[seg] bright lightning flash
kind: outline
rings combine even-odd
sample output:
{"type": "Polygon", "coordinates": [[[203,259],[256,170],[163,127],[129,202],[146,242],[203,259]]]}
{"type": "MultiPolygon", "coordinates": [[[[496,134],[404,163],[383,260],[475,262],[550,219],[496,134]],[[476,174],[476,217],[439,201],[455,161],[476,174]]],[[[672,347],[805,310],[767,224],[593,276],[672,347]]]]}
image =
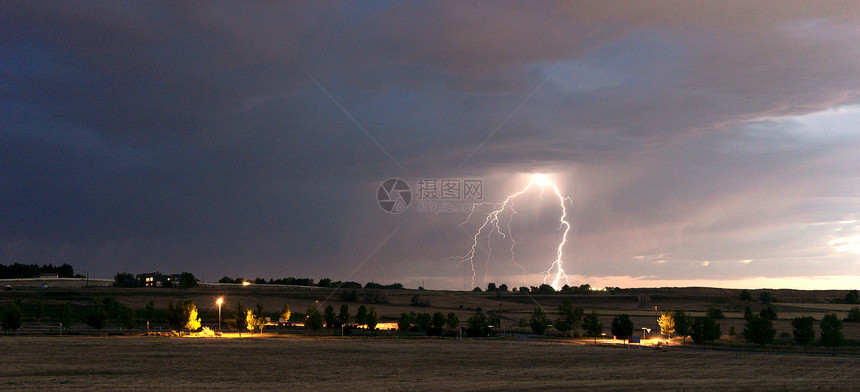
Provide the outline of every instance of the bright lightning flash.
{"type": "MultiPolygon", "coordinates": [[[[458,257],[460,264],[468,262],[472,270],[472,283],[474,287],[476,274],[475,261],[479,240],[486,238],[488,246],[494,234],[511,241],[511,257],[514,264],[524,272],[524,268],[516,262],[514,255],[514,248],[516,244],[513,238],[510,225],[513,220],[513,216],[517,214],[513,207],[513,200],[526,193],[533,187],[539,188],[541,196],[548,187],[558,200],[561,210],[559,229],[562,233],[560,241],[556,249],[556,258],[545,272],[544,284],[551,278],[553,279],[550,284],[554,289],[559,290],[563,284],[569,284],[568,278],[563,269],[563,249],[567,240],[567,236],[571,226],[567,219],[566,201],[571,201],[570,197],[564,197],[557,186],[550,177],[543,174],[532,174],[527,185],[519,191],[508,196],[500,203],[475,203],[466,221],[459,226],[468,223],[479,206],[488,205],[495,208],[486,215],[483,223],[473,237],[473,241],[470,249],[465,255],[458,257]],[[510,215],[505,224],[500,225],[501,220],[500,216],[510,215]]],[[[491,250],[489,248],[487,257],[489,261],[491,250]]]]}

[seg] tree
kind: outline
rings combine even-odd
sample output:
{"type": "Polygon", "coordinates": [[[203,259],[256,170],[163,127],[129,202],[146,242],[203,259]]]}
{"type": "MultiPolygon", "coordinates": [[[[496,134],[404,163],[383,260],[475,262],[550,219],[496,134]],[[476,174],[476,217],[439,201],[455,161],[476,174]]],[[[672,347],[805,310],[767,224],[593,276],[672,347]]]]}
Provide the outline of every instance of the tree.
{"type": "Polygon", "coordinates": [[[489,292],[495,292],[497,289],[497,287],[495,283],[491,282],[489,283],[488,283],[486,291],[489,292]]]}
{"type": "Polygon", "coordinates": [[[284,320],[285,323],[288,323],[290,319],[291,315],[291,311],[289,305],[285,304],[282,308],[279,318],[284,320]]]}
{"type": "Polygon", "coordinates": [[[760,311],[760,317],[770,320],[776,320],[777,318],[777,314],[773,309],[771,306],[767,306],[760,311]]]}
{"type": "Polygon", "coordinates": [[[366,303],[375,304],[385,304],[389,303],[388,297],[377,290],[365,290],[364,298],[366,303]]]}
{"type": "Polygon", "coordinates": [[[676,310],[672,312],[672,317],[674,321],[675,333],[679,336],[683,338],[683,344],[686,345],[686,337],[690,335],[690,332],[692,320],[687,314],[680,310],[676,310]]]}
{"type": "Polygon", "coordinates": [[[367,323],[366,321],[368,313],[367,314],[367,309],[365,305],[360,305],[355,316],[355,320],[356,324],[361,325],[366,325],[367,323]]]}
{"type": "Polygon", "coordinates": [[[826,315],[825,315],[821,322],[820,329],[821,327],[821,344],[826,347],[831,347],[835,354],[835,348],[841,345],[845,339],[842,331],[843,327],[842,322],[835,314],[831,313],[826,315]]]}
{"type": "Polygon", "coordinates": [[[251,309],[247,309],[245,316],[246,322],[246,326],[247,330],[252,331],[260,330],[260,333],[262,333],[262,326],[266,323],[263,319],[258,317],[255,311],[251,309]]]}
{"type": "Polygon", "coordinates": [[[549,319],[543,310],[540,306],[536,306],[533,311],[531,315],[529,324],[533,332],[538,335],[543,335],[549,327],[550,323],[549,319]]]}
{"type": "Polygon", "coordinates": [[[446,322],[446,324],[449,328],[454,329],[459,328],[459,319],[455,313],[451,312],[447,315],[446,322]]]}
{"type": "Polygon", "coordinates": [[[759,295],[759,298],[761,302],[766,304],[768,303],[775,302],[773,296],[770,292],[766,291],[762,291],[759,295]]]}
{"type": "Polygon", "coordinates": [[[802,346],[804,346],[812,342],[815,336],[814,325],[814,319],[811,317],[797,317],[792,320],[793,333],[795,341],[802,346]]]}
{"type": "Polygon", "coordinates": [[[596,345],[596,337],[600,335],[602,332],[603,325],[599,320],[597,311],[593,311],[584,317],[582,326],[588,335],[594,337],[594,341],[596,345]]]}
{"type": "Polygon", "coordinates": [[[538,287],[538,292],[543,293],[554,293],[555,291],[555,289],[550,285],[543,283],[538,287]]]}
{"type": "Polygon", "coordinates": [[[498,286],[498,291],[503,292],[507,292],[509,288],[508,287],[506,284],[502,284],[498,286]]]}
{"type": "Polygon", "coordinates": [[[246,329],[253,331],[258,330],[262,334],[266,321],[264,316],[263,307],[262,303],[258,303],[255,310],[248,309],[245,314],[245,318],[247,322],[246,329]]]}
{"type": "Polygon", "coordinates": [[[858,294],[858,290],[855,289],[848,292],[845,297],[845,303],[848,304],[856,304],[858,303],[858,299],[860,299],[860,295],[858,294]]]}
{"type": "Polygon", "coordinates": [[[198,281],[192,273],[186,272],[182,272],[180,276],[179,288],[184,289],[196,287],[198,286],[198,281]]]}
{"type": "Polygon", "coordinates": [[[243,332],[248,326],[248,321],[245,316],[247,312],[245,308],[241,302],[236,301],[236,308],[233,312],[233,317],[226,320],[227,324],[227,328],[233,329],[239,332],[239,337],[241,337],[243,332]]]}
{"type": "Polygon", "coordinates": [[[628,340],[632,335],[634,327],[633,323],[628,314],[621,314],[614,317],[611,324],[611,331],[615,338],[624,340],[628,340]]]}
{"type": "Polygon", "coordinates": [[[139,284],[138,280],[130,273],[117,273],[114,278],[114,287],[137,287],[139,284]]]}
{"type": "Polygon", "coordinates": [[[671,339],[671,335],[675,332],[675,323],[673,318],[670,313],[662,313],[658,320],[658,324],[660,328],[661,334],[666,335],[671,339]]]}
{"type": "Polygon", "coordinates": [[[201,328],[201,320],[198,314],[198,309],[195,303],[189,300],[185,302],[186,313],[187,317],[184,325],[185,329],[191,331],[195,331],[201,328]]]}
{"type": "MultiPolygon", "coordinates": [[[[354,302],[358,301],[358,291],[356,290],[344,290],[340,292],[340,300],[344,302],[354,302]]],[[[358,286],[361,287],[361,285],[358,286]]]]}
{"type": "Polygon", "coordinates": [[[86,324],[91,327],[99,331],[100,331],[107,325],[108,315],[102,306],[102,304],[97,301],[94,301],[89,313],[86,316],[86,324]]]}
{"type": "Polygon", "coordinates": [[[776,332],[770,319],[764,318],[759,315],[751,315],[747,320],[744,328],[743,335],[744,339],[752,343],[763,346],[772,343],[775,336],[776,332]]]}
{"type": "Polygon", "coordinates": [[[489,322],[488,317],[484,313],[481,308],[477,308],[475,312],[467,321],[467,328],[466,332],[470,337],[487,336],[489,328],[489,322]]]}
{"type": "Polygon", "coordinates": [[[117,320],[119,318],[120,312],[122,305],[113,298],[111,297],[106,297],[102,300],[103,308],[107,313],[109,319],[117,320]]]}
{"type": "Polygon", "coordinates": [[[860,322],[860,307],[854,307],[849,310],[847,318],[844,320],[847,322],[860,322]]]}
{"type": "Polygon", "coordinates": [[[379,321],[379,317],[374,308],[371,308],[368,312],[366,317],[365,320],[365,324],[367,325],[367,329],[372,330],[374,330],[379,321]]]}
{"type": "Polygon", "coordinates": [[[752,295],[749,290],[745,289],[741,291],[740,295],[740,299],[748,302],[753,300],[752,295]]]}
{"type": "Polygon", "coordinates": [[[60,315],[60,322],[63,330],[66,330],[70,328],[73,322],[74,315],[69,302],[68,302],[61,308],[60,315]]]}
{"type": "Polygon", "coordinates": [[[14,332],[21,328],[23,321],[23,313],[17,303],[12,303],[5,308],[2,313],[2,324],[4,330],[11,330],[14,332]]]}
{"type": "Polygon", "coordinates": [[[721,335],[720,325],[711,317],[697,317],[692,324],[690,336],[695,343],[705,345],[705,343],[719,339],[721,335]]]}
{"type": "Polygon", "coordinates": [[[151,321],[154,317],[155,313],[155,306],[154,301],[151,300],[146,306],[145,308],[147,321],[151,321]]]}
{"type": "Polygon", "coordinates": [[[431,323],[432,327],[441,330],[445,325],[447,320],[445,315],[441,312],[435,312],[433,315],[431,323]]]}
{"type": "Polygon", "coordinates": [[[338,315],[338,320],[341,324],[342,325],[348,325],[351,320],[351,316],[349,310],[349,308],[347,304],[342,304],[338,315]]]}
{"type": "Polygon", "coordinates": [[[724,314],[721,309],[714,307],[710,307],[712,308],[709,308],[705,316],[715,319],[721,319],[725,318],[724,314]]]}
{"type": "Polygon", "coordinates": [[[431,325],[432,321],[431,315],[427,313],[419,313],[414,317],[415,323],[419,330],[423,332],[428,331],[431,325]]]}
{"type": "Polygon", "coordinates": [[[220,283],[224,283],[228,284],[237,283],[235,280],[226,276],[224,276],[217,282],[220,283]]]}
{"type": "Polygon", "coordinates": [[[323,318],[319,311],[316,303],[310,305],[306,311],[305,327],[312,331],[316,331],[322,328],[323,324],[323,318]]]}
{"type": "Polygon", "coordinates": [[[174,303],[173,300],[169,300],[167,311],[167,323],[173,330],[180,331],[186,326],[188,318],[187,308],[183,304],[179,303],[174,303]]]}
{"type": "Polygon", "coordinates": [[[120,317],[120,321],[123,326],[130,332],[135,327],[136,323],[136,318],[135,311],[131,309],[124,309],[121,313],[120,317]]]}
{"type": "Polygon", "coordinates": [[[411,316],[409,313],[403,312],[397,322],[398,330],[401,331],[408,331],[411,326],[413,321],[411,316]]]}
{"type": "Polygon", "coordinates": [[[72,266],[68,264],[64,263],[64,264],[57,268],[58,277],[63,278],[71,278],[75,277],[74,271],[72,266]]]}
{"type": "Polygon", "coordinates": [[[471,291],[476,292],[482,292],[481,288],[480,287],[476,287],[471,291]]]}
{"type": "Polygon", "coordinates": [[[330,329],[334,328],[337,321],[337,317],[332,305],[328,305],[324,311],[324,317],[326,328],[330,328],[330,329]]]}
{"type": "Polygon", "coordinates": [[[584,313],[583,309],[576,307],[568,300],[565,300],[559,305],[558,312],[559,317],[554,324],[555,328],[564,335],[569,335],[571,331],[576,329],[581,323],[584,313]]]}
{"type": "Polygon", "coordinates": [[[430,307],[431,305],[429,301],[425,298],[423,298],[417,295],[413,295],[415,296],[411,297],[410,304],[412,306],[425,307],[430,307]]]}

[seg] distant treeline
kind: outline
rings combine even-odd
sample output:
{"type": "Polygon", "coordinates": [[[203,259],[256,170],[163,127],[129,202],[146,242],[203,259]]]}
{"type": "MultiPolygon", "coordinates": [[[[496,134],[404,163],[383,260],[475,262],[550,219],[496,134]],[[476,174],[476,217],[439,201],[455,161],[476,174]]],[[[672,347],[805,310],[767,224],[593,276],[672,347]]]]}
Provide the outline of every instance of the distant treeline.
{"type": "Polygon", "coordinates": [[[364,285],[360,283],[352,281],[333,281],[329,278],[325,278],[316,283],[310,278],[298,278],[290,277],[279,279],[270,279],[267,281],[261,278],[257,278],[253,280],[238,277],[234,279],[225,276],[219,280],[219,283],[228,283],[241,284],[246,282],[256,284],[272,284],[285,285],[304,286],[327,287],[337,287],[349,289],[358,289],[362,288],[373,289],[402,289],[405,287],[400,283],[396,283],[385,285],[373,282],[369,282],[364,285]]]}
{"type": "Polygon", "coordinates": [[[6,265],[0,264],[0,279],[36,278],[43,274],[56,274],[62,278],[71,278],[75,277],[73,266],[66,264],[59,266],[54,266],[51,264],[39,266],[35,264],[25,264],[15,263],[11,265],[6,265]]]}

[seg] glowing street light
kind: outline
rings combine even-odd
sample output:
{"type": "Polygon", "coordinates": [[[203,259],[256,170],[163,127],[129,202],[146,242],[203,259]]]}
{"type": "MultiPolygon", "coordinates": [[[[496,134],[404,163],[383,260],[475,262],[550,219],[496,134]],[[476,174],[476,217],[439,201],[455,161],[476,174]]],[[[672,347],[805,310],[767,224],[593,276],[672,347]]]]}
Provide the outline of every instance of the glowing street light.
{"type": "MultiPolygon", "coordinates": [[[[647,340],[648,336],[648,335],[651,331],[651,328],[644,327],[640,328],[643,330],[643,335],[642,340],[647,340]]],[[[640,340],[640,350],[642,344],[640,340]]]]}
{"type": "Polygon", "coordinates": [[[218,320],[219,324],[218,325],[218,331],[221,332],[221,307],[223,303],[223,297],[219,297],[218,299],[217,297],[216,303],[218,306],[219,313],[218,320]]]}

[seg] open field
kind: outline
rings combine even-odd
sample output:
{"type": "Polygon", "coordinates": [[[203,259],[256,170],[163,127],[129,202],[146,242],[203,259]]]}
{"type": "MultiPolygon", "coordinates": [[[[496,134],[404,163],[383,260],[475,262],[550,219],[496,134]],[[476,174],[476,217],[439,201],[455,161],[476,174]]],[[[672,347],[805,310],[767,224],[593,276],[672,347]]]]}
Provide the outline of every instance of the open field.
{"type": "MultiPolygon", "coordinates": [[[[501,316],[503,330],[528,332],[528,327],[517,327],[522,320],[527,320],[535,307],[540,305],[548,312],[553,313],[560,302],[566,299],[587,311],[597,310],[607,333],[613,316],[623,313],[630,315],[637,329],[643,327],[657,329],[655,306],[658,311],[680,309],[699,317],[710,307],[720,308],[728,318],[720,320],[724,339],[731,340],[728,334],[732,326],[739,335],[744,326],[743,311],[748,305],[757,313],[764,305],[759,301],[746,302],[739,299],[740,290],[712,288],[646,288],[617,290],[614,294],[600,291],[588,293],[498,293],[454,291],[376,290],[385,299],[385,303],[370,303],[364,299],[368,290],[358,289],[356,300],[344,301],[341,296],[344,290],[316,287],[269,285],[231,285],[205,284],[193,289],[141,288],[110,288],[111,281],[91,281],[87,288],[84,280],[63,279],[59,280],[7,280],[0,283],[13,286],[10,291],[0,291],[0,307],[16,300],[21,300],[25,318],[21,333],[57,333],[56,311],[65,303],[69,303],[82,313],[96,299],[111,297],[120,303],[137,311],[139,322],[136,332],[142,332],[145,327],[143,317],[145,305],[152,300],[158,309],[166,309],[169,300],[193,300],[198,305],[203,324],[216,329],[218,312],[214,299],[224,295],[223,318],[231,317],[237,301],[250,308],[260,303],[273,319],[284,304],[289,304],[296,320],[301,320],[307,307],[317,301],[325,306],[331,303],[336,309],[346,303],[353,314],[361,303],[378,311],[381,322],[395,322],[402,312],[454,312],[464,324],[477,308],[501,316]],[[45,307],[45,316],[38,323],[34,318],[34,308],[37,301],[45,307]],[[416,295],[430,303],[429,308],[410,306],[410,299],[416,295]]],[[[853,305],[841,304],[832,301],[845,297],[846,290],[769,290],[779,301],[771,305],[780,315],[774,324],[779,334],[791,332],[791,317],[811,316],[820,321],[826,313],[833,312],[843,319],[853,305]]],[[[845,338],[853,340],[860,339],[860,323],[845,323],[844,330],[845,338]]],[[[163,330],[168,328],[162,315],[151,321],[152,330],[163,330]]],[[[87,334],[95,331],[83,324],[79,316],[73,332],[87,334]]],[[[110,322],[107,330],[122,330],[118,323],[110,322]]],[[[763,290],[751,290],[755,299],[763,290]]],[[[819,332],[817,320],[814,328],[819,332]]]]}
{"type": "Polygon", "coordinates": [[[136,390],[146,387],[174,390],[275,390],[427,390],[596,390],[614,391],[653,390],[670,391],[693,390],[860,390],[860,375],[856,357],[723,352],[682,349],[627,349],[616,347],[584,345],[562,341],[474,339],[470,340],[440,339],[245,338],[241,339],[214,338],[88,337],[2,336],[0,340],[3,356],[0,378],[5,390],[38,389],[42,390],[73,389],[136,390]]]}
{"type": "MultiPolygon", "coordinates": [[[[181,390],[296,389],[312,387],[316,390],[624,390],[860,390],[860,371],[857,367],[856,345],[839,350],[843,355],[802,354],[776,353],[797,350],[788,338],[781,338],[782,343],[763,354],[729,333],[729,329],[743,330],[743,307],[750,306],[757,312],[764,304],[739,300],[739,290],[704,288],[625,289],[613,292],[535,294],[402,290],[381,290],[385,303],[367,303],[366,290],[358,289],[356,299],[346,300],[333,288],[265,285],[242,286],[205,284],[195,289],[116,288],[70,280],[44,283],[39,281],[6,281],[13,289],[0,292],[0,306],[20,300],[26,319],[18,336],[0,335],[0,351],[3,355],[0,382],[5,389],[83,389],[136,390],[144,386],[181,390]],[[678,348],[643,349],[588,345],[578,340],[529,338],[477,339],[430,338],[378,337],[332,338],[323,331],[313,336],[300,335],[303,330],[286,331],[272,326],[264,338],[189,338],[90,336],[98,332],[77,319],[69,332],[82,336],[39,336],[59,333],[55,311],[68,302],[82,312],[95,300],[110,297],[141,314],[150,300],[163,310],[169,300],[193,300],[199,305],[204,326],[217,327],[216,297],[225,296],[224,318],[230,317],[236,301],[251,307],[259,303],[276,317],[282,304],[289,304],[300,321],[305,308],[316,301],[337,307],[347,303],[353,313],[361,303],[378,310],[382,322],[392,322],[403,312],[455,312],[463,323],[478,308],[501,315],[503,330],[528,333],[528,327],[517,326],[538,304],[551,312],[566,298],[587,311],[597,310],[607,333],[613,315],[629,313],[636,327],[656,328],[656,310],[681,309],[698,316],[711,307],[721,308],[728,317],[720,320],[723,336],[718,342],[722,351],[678,348]],[[427,308],[410,306],[411,298],[417,295],[430,304],[427,308]],[[42,320],[33,318],[36,303],[45,308],[42,320]]],[[[791,332],[790,317],[809,314],[818,320],[829,311],[844,317],[851,305],[835,303],[846,291],[768,290],[781,301],[771,304],[781,316],[774,324],[779,333],[791,332]]],[[[860,335],[860,323],[845,323],[845,337],[855,341],[860,335]]],[[[152,330],[168,330],[161,313],[151,321],[152,330]]],[[[103,333],[124,331],[114,320],[103,333]]],[[[146,325],[140,320],[133,333],[141,333],[146,325]]]]}

